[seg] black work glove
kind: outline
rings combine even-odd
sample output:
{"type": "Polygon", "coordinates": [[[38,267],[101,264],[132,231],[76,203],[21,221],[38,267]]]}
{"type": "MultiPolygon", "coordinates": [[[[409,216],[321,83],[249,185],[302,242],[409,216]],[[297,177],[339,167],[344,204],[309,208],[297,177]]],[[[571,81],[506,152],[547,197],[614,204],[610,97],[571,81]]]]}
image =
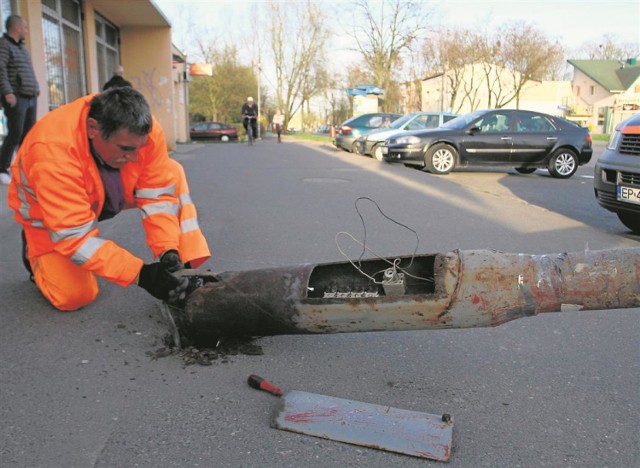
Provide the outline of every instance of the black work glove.
{"type": "Polygon", "coordinates": [[[179,299],[184,299],[189,282],[187,278],[180,278],[175,276],[168,271],[163,263],[157,262],[143,265],[140,271],[138,281],[138,285],[143,288],[153,296],[164,301],[171,301],[179,299]]]}
{"type": "Polygon", "coordinates": [[[184,265],[181,260],[179,254],[176,250],[168,250],[160,256],[160,261],[165,267],[168,272],[173,273],[184,269],[184,265]]]}

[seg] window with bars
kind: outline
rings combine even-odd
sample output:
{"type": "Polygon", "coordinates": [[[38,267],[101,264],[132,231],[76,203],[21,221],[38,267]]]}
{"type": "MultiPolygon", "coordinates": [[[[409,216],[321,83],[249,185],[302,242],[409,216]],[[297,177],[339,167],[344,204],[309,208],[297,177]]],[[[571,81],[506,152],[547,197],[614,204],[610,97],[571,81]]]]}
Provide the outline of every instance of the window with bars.
{"type": "Polygon", "coordinates": [[[111,78],[115,66],[120,63],[119,54],[119,31],[116,26],[111,23],[103,17],[96,13],[95,25],[96,33],[96,43],[98,67],[98,75],[99,81],[102,85],[111,78]]]}
{"type": "Polygon", "coordinates": [[[86,94],[85,76],[82,43],[81,11],[79,0],[42,0],[44,48],[50,109],[58,107],[86,94]]]}
{"type": "Polygon", "coordinates": [[[2,24],[0,28],[3,32],[6,32],[4,27],[6,20],[15,10],[14,1],[10,0],[1,0],[0,5],[2,24]]]}

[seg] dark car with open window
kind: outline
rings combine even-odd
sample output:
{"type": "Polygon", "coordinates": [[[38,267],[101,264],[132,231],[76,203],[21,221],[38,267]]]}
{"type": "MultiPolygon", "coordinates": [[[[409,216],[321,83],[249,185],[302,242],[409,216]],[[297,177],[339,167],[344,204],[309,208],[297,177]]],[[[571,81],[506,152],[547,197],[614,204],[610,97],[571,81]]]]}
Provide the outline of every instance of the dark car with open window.
{"type": "Polygon", "coordinates": [[[636,114],[618,124],[612,134],[605,150],[597,160],[594,172],[594,189],[596,198],[599,204],[608,210],[614,212],[625,226],[635,233],[640,235],[640,114],[636,114]]]}
{"type": "Polygon", "coordinates": [[[529,174],[540,168],[547,168],[552,177],[569,178],[575,173],[578,167],[589,162],[593,153],[591,136],[588,129],[562,118],[542,113],[522,110],[495,109],[491,110],[481,110],[457,117],[438,128],[407,132],[393,136],[386,140],[382,150],[384,161],[420,166],[435,174],[447,174],[458,167],[506,166],[515,168],[518,173],[529,174]]]}

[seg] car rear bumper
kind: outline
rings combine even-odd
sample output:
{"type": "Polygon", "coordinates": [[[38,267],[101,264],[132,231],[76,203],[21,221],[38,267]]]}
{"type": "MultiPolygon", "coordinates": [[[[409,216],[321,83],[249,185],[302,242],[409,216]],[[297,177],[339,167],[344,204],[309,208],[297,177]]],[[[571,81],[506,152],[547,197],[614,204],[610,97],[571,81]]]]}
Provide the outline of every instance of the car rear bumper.
{"type": "Polygon", "coordinates": [[[592,157],[593,153],[593,148],[583,148],[579,154],[578,153],[578,157],[579,165],[585,165],[589,163],[592,157]]]}
{"type": "Polygon", "coordinates": [[[346,149],[344,150],[350,151],[353,144],[356,139],[354,136],[350,135],[345,135],[337,134],[335,138],[335,146],[339,148],[346,149]]]}

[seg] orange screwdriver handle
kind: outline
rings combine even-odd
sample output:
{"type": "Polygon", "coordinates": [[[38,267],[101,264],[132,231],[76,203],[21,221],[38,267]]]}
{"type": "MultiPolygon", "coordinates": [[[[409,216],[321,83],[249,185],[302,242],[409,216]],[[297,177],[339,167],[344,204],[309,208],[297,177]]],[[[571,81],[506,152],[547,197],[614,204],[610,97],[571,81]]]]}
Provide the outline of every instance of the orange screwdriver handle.
{"type": "Polygon", "coordinates": [[[283,394],[282,390],[264,379],[256,375],[251,374],[248,378],[247,381],[250,387],[259,390],[265,391],[272,394],[276,396],[282,396],[283,394]]]}

